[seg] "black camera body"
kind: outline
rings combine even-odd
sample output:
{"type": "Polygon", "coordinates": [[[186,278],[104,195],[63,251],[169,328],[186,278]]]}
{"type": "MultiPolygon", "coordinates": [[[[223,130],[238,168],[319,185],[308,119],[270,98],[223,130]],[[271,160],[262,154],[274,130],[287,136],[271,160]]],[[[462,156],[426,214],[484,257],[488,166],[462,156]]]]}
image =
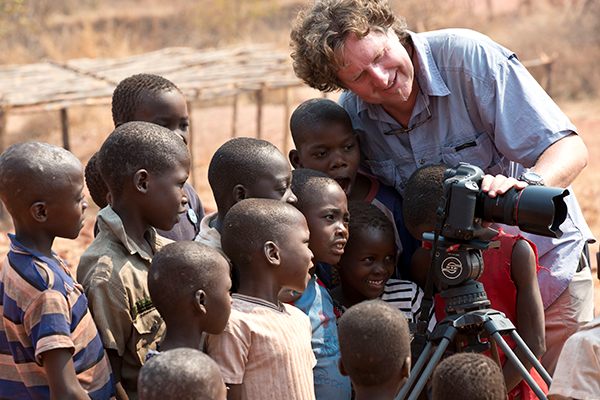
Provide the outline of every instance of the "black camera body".
{"type": "Polygon", "coordinates": [[[558,228],[566,218],[567,208],[563,198],[570,193],[566,189],[538,186],[529,186],[521,190],[510,189],[507,193],[491,198],[480,189],[484,173],[479,167],[465,163],[460,163],[454,167],[446,170],[444,174],[444,195],[437,213],[436,232],[439,236],[425,233],[423,239],[434,243],[433,260],[435,264],[435,273],[438,278],[438,290],[443,293],[447,289],[460,285],[470,280],[476,281],[481,275],[484,269],[481,251],[499,247],[499,242],[489,241],[493,237],[488,229],[482,227],[482,221],[503,223],[509,225],[517,225],[524,231],[550,237],[562,237],[562,231],[558,228]]]}
{"type": "Polygon", "coordinates": [[[511,189],[506,193],[492,198],[479,189],[485,173],[476,166],[464,163],[459,164],[445,171],[444,195],[448,203],[445,220],[442,229],[441,235],[447,238],[463,240],[471,240],[484,234],[485,230],[481,225],[481,221],[495,222],[511,225],[516,225],[523,231],[544,236],[560,238],[563,234],[559,227],[567,216],[567,207],[564,199],[570,192],[565,189],[541,186],[528,186],[521,190],[511,189]]]}

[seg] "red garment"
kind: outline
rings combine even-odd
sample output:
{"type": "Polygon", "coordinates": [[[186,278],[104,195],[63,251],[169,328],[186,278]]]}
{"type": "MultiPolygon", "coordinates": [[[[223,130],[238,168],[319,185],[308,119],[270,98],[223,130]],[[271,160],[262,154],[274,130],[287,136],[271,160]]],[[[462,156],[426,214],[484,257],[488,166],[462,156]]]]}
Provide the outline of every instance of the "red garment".
{"type": "MultiPolygon", "coordinates": [[[[478,281],[483,283],[491,308],[501,312],[512,322],[517,329],[516,302],[517,291],[511,275],[511,260],[513,248],[518,239],[527,240],[534,251],[536,260],[537,273],[539,269],[536,245],[521,236],[509,235],[500,230],[497,236],[491,240],[500,241],[500,248],[483,251],[484,271],[478,281]]],[[[538,398],[524,380],[508,394],[511,400],[520,392],[522,400],[533,400],[538,398]]],[[[435,311],[438,321],[445,319],[445,303],[439,294],[435,294],[435,311]]],[[[548,394],[548,386],[533,367],[530,372],[532,377],[544,392],[548,394]]],[[[517,346],[510,336],[502,336],[512,350],[517,346]]],[[[503,366],[507,359],[502,350],[498,348],[501,363],[503,366]]],[[[491,357],[490,351],[486,351],[484,355],[491,357]]]]}

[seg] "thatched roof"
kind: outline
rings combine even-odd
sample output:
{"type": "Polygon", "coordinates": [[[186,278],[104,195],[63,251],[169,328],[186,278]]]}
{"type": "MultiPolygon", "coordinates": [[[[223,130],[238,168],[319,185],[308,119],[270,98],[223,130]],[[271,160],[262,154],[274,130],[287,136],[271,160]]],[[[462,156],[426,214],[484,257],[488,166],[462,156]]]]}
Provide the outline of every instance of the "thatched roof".
{"type": "Polygon", "coordinates": [[[300,81],[294,76],[288,54],[280,51],[271,45],[255,45],[250,46],[208,50],[198,50],[190,48],[168,48],[145,54],[116,59],[78,59],[60,63],[49,61],[27,65],[0,67],[0,105],[10,107],[12,112],[27,112],[39,110],[55,110],[77,105],[109,104],[114,88],[123,79],[136,73],[151,73],[163,76],[172,81],[181,89],[188,101],[211,99],[257,90],[301,85],[300,81]]]}

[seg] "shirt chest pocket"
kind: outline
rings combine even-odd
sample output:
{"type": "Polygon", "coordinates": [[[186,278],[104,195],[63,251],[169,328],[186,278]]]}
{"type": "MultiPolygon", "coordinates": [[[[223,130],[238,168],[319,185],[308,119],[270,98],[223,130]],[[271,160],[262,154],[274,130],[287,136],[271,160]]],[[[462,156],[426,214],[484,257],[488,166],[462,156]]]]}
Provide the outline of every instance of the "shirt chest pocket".
{"type": "Polygon", "coordinates": [[[149,348],[156,350],[156,344],[162,339],[165,328],[165,325],[158,311],[154,308],[137,315],[133,322],[134,330],[133,334],[136,345],[136,352],[142,364],[144,363],[145,356],[149,348]]]}
{"type": "Polygon", "coordinates": [[[441,156],[444,163],[454,166],[460,162],[465,162],[476,166],[489,173],[494,173],[494,167],[502,160],[490,137],[484,132],[477,132],[471,135],[463,137],[459,140],[445,143],[441,145],[441,156]]]}

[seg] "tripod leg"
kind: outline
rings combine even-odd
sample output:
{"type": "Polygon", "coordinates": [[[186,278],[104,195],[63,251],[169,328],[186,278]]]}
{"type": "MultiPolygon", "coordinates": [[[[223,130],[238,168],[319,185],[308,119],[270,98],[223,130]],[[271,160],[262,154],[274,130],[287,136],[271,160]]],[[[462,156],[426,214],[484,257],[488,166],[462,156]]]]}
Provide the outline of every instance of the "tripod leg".
{"type": "Polygon", "coordinates": [[[448,326],[445,333],[431,359],[416,384],[414,389],[411,394],[408,400],[416,400],[426,384],[434,369],[438,364],[441,358],[448,346],[454,339],[458,333],[457,329],[452,326],[448,326]]]}
{"type": "MultiPolygon", "coordinates": [[[[521,362],[516,356],[510,347],[506,343],[497,330],[492,335],[494,339],[507,357],[515,366],[523,378],[531,388],[540,400],[547,400],[547,398],[539,386],[533,379],[529,373],[525,368],[521,362]]],[[[486,326],[488,325],[486,322],[486,326]]]]}
{"type": "Polygon", "coordinates": [[[551,385],[552,381],[551,377],[528,347],[517,332],[514,330],[510,332],[510,337],[514,340],[518,347],[523,350],[527,358],[549,387],[551,385]]]}
{"type": "Polygon", "coordinates": [[[430,361],[417,383],[408,400],[416,400],[426,384],[427,381],[431,375],[435,367],[438,363],[449,344],[450,340],[446,338],[443,338],[440,343],[438,347],[434,353],[430,361]]]}
{"type": "Polygon", "coordinates": [[[409,378],[406,383],[398,394],[395,400],[404,400],[404,399],[412,386],[417,379],[425,363],[429,357],[433,348],[433,343],[429,341],[415,364],[411,369],[409,378]]]}

